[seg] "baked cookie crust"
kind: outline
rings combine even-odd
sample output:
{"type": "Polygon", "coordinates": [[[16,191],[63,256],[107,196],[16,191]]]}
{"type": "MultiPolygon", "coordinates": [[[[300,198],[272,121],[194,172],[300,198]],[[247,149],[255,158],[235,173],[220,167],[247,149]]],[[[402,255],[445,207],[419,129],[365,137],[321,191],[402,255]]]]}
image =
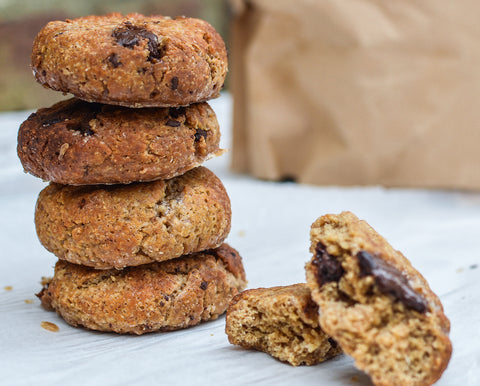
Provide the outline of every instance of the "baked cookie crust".
{"type": "Polygon", "coordinates": [[[25,170],[35,176],[47,181],[70,185],[103,184],[127,183],[171,178],[180,175],[201,164],[206,160],[222,153],[219,149],[220,133],[216,115],[207,103],[194,104],[186,107],[133,109],[86,102],[73,98],[32,113],[19,129],[17,152],[25,170]]]}
{"type": "Polygon", "coordinates": [[[121,268],[171,259],[187,254],[217,247],[224,241],[230,231],[231,215],[230,200],[220,180],[210,171],[203,167],[198,167],[176,178],[145,183],[136,183],[128,185],[94,185],[77,187],[52,183],[40,192],[36,205],[35,222],[38,238],[45,248],[61,259],[99,269],[121,268]]]}
{"type": "Polygon", "coordinates": [[[440,378],[450,359],[452,346],[448,336],[450,324],[444,313],[440,300],[432,291],[424,278],[399,251],[394,250],[387,241],[368,224],[349,212],[344,212],[338,215],[325,215],[316,220],[311,227],[311,249],[314,258],[306,265],[307,282],[312,292],[312,297],[321,309],[319,320],[322,328],[336,340],[345,352],[354,358],[356,366],[368,374],[375,385],[430,385],[440,378]]]}
{"type": "Polygon", "coordinates": [[[225,312],[230,300],[247,285],[241,258],[236,250],[225,244],[217,248],[159,263],[153,263],[136,267],[128,267],[122,270],[98,270],[62,261],[56,262],[54,278],[44,281],[42,291],[37,295],[46,309],[54,310],[73,326],[81,326],[94,330],[139,335],[147,332],[176,330],[193,326],[205,321],[215,319],[225,312]]]}
{"type": "Polygon", "coordinates": [[[202,20],[184,17],[146,16],[136,13],[125,15],[112,13],[104,16],[88,16],[70,20],[49,22],[38,34],[34,42],[31,57],[32,67],[36,80],[46,87],[74,95],[86,101],[135,107],[163,107],[187,105],[217,97],[223,85],[227,71],[227,55],[225,45],[221,37],[210,24],[202,20]]]}

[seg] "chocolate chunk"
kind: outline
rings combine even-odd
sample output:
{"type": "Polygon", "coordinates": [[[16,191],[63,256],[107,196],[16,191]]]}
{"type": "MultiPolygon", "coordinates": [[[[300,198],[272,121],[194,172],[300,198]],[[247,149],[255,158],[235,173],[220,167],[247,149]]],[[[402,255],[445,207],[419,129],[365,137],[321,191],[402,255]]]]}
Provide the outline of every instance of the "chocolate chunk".
{"type": "Polygon", "coordinates": [[[316,276],[318,284],[321,286],[326,283],[334,281],[335,282],[339,281],[343,275],[344,271],[339,260],[327,253],[325,245],[324,246],[320,241],[315,248],[315,254],[313,258],[312,263],[316,268],[316,276]]]}
{"type": "Polygon", "coordinates": [[[338,344],[333,338],[329,337],[328,340],[328,341],[330,344],[332,348],[336,348],[338,345],[338,344]]]}
{"type": "Polygon", "coordinates": [[[93,135],[95,131],[91,130],[90,121],[96,118],[101,111],[104,105],[96,103],[90,103],[78,100],[78,101],[70,103],[65,107],[60,110],[57,110],[43,116],[42,117],[42,126],[47,127],[63,121],[67,129],[80,132],[84,135],[93,135]]]}
{"type": "Polygon", "coordinates": [[[44,127],[48,127],[49,126],[63,121],[65,119],[55,118],[51,118],[53,119],[49,119],[42,122],[42,126],[44,127]]]}
{"type": "Polygon", "coordinates": [[[167,126],[173,127],[177,127],[181,125],[181,122],[170,119],[168,119],[166,123],[167,126]]]}
{"type": "Polygon", "coordinates": [[[357,255],[360,271],[360,277],[368,276],[372,275],[379,290],[384,293],[390,294],[403,303],[406,307],[411,308],[421,313],[425,313],[428,309],[428,305],[425,299],[412,289],[408,281],[399,270],[387,263],[379,257],[372,254],[366,251],[360,251],[357,255]]]}
{"type": "Polygon", "coordinates": [[[186,111],[186,108],[184,107],[170,107],[169,110],[169,116],[174,119],[176,119],[180,117],[181,116],[185,115],[186,111]]]}
{"type": "Polygon", "coordinates": [[[159,48],[158,39],[157,35],[140,26],[135,26],[129,22],[125,22],[122,26],[117,28],[113,30],[112,36],[116,41],[120,45],[127,48],[131,49],[135,46],[139,44],[142,39],[148,39],[147,47],[149,54],[148,60],[150,61],[155,60],[160,60],[164,53],[162,48],[159,48]]]}
{"type": "Polygon", "coordinates": [[[171,78],[171,84],[170,88],[173,90],[176,90],[178,87],[179,80],[178,82],[178,77],[175,76],[171,78]]]}
{"type": "Polygon", "coordinates": [[[111,64],[113,68],[117,68],[118,67],[122,64],[118,59],[118,55],[114,53],[112,53],[107,59],[110,64],[111,64]]]}
{"type": "Polygon", "coordinates": [[[206,290],[208,286],[208,282],[207,281],[203,281],[200,286],[200,287],[202,290],[206,290]]]}
{"type": "Polygon", "coordinates": [[[206,139],[208,131],[201,129],[196,129],[195,138],[195,142],[196,142],[200,141],[202,137],[205,139],[206,139]]]}

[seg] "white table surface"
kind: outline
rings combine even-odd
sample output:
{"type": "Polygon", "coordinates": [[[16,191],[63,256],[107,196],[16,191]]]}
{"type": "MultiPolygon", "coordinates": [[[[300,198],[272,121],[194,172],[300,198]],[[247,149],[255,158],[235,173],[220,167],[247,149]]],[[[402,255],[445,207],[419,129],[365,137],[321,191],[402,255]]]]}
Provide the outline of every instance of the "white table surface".
{"type": "MultiPolygon", "coordinates": [[[[19,125],[30,112],[0,113],[0,265],[0,385],[119,385],[128,384],[159,385],[241,385],[245,384],[270,385],[371,385],[370,380],[353,366],[353,360],[344,355],[321,365],[294,367],[280,362],[263,353],[246,350],[230,345],[224,332],[225,317],[185,330],[136,336],[123,336],[70,327],[54,313],[43,310],[34,294],[40,290],[40,277],[51,275],[56,258],[44,249],[37,240],[33,220],[34,207],[37,195],[45,183],[24,173],[16,155],[16,136],[19,125]],[[42,321],[52,322],[59,326],[59,332],[50,332],[39,326],[42,321]]],[[[437,385],[480,385],[480,193],[395,189],[386,189],[379,187],[348,188],[303,186],[292,183],[272,183],[232,174],[228,169],[229,154],[206,163],[224,182],[232,202],[232,229],[227,241],[242,254],[250,288],[285,285],[304,281],[304,264],[310,258],[308,250],[309,226],[319,215],[349,210],[365,219],[408,257],[416,268],[426,277],[434,291],[440,296],[452,325],[451,334],[454,350],[450,365],[437,385]]],[[[217,113],[223,133],[222,145],[228,148],[231,128],[231,99],[225,94],[210,103],[217,113]]]]}

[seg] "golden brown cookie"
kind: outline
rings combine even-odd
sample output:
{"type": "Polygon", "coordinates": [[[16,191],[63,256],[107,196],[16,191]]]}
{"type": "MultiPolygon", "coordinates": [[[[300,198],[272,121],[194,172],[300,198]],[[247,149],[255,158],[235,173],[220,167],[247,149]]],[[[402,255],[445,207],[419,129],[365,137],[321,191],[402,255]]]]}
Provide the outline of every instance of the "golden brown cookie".
{"type": "Polygon", "coordinates": [[[38,237],[45,248],[61,259],[99,269],[117,268],[167,260],[186,254],[217,247],[223,242],[230,230],[231,210],[229,198],[220,180],[210,171],[203,167],[198,167],[181,176],[172,179],[126,185],[94,185],[77,187],[52,183],[41,192],[37,200],[35,221],[38,237]]]}
{"type": "Polygon", "coordinates": [[[121,105],[132,107],[163,107],[185,105],[204,101],[218,96],[224,82],[227,70],[227,57],[225,45],[221,37],[210,24],[202,20],[183,17],[170,18],[162,16],[149,17],[134,13],[125,16],[117,13],[113,13],[103,16],[89,16],[71,20],[49,22],[39,33],[34,41],[32,53],[32,67],[36,80],[43,85],[52,89],[73,94],[79,98],[92,102],[121,105]]]}
{"type": "Polygon", "coordinates": [[[86,102],[73,98],[39,110],[33,114],[21,125],[18,136],[18,155],[26,171],[44,180],[71,185],[126,183],[170,178],[182,174],[199,165],[208,158],[221,153],[219,149],[220,132],[215,114],[207,103],[194,104],[186,107],[132,109],[86,102]]]}
{"type": "Polygon", "coordinates": [[[250,289],[239,294],[232,300],[227,310],[225,331],[228,336],[229,342],[247,348],[263,351],[279,359],[295,366],[302,365],[312,365],[322,362],[339,354],[341,350],[337,343],[320,328],[318,321],[318,305],[311,299],[310,292],[306,284],[295,284],[295,285],[267,288],[250,289]]]}
{"type": "Polygon", "coordinates": [[[54,310],[73,326],[82,326],[94,330],[122,333],[141,334],[148,332],[173,330],[191,327],[203,321],[215,319],[225,311],[231,298],[246,286],[245,275],[241,259],[237,251],[225,244],[218,248],[159,263],[153,263],[136,267],[128,267],[122,270],[98,270],[62,261],[56,262],[54,278],[44,283],[44,289],[38,294],[45,309],[54,310]]]}
{"type": "Polygon", "coordinates": [[[400,252],[393,249],[388,242],[364,221],[360,220],[350,212],[344,212],[338,215],[325,215],[314,221],[311,230],[311,250],[313,257],[306,267],[307,279],[314,300],[320,307],[320,323],[323,329],[337,341],[345,352],[353,357],[358,368],[368,373],[375,385],[430,385],[440,378],[450,359],[452,346],[448,336],[450,324],[443,312],[442,304],[423,277],[400,252]]]}

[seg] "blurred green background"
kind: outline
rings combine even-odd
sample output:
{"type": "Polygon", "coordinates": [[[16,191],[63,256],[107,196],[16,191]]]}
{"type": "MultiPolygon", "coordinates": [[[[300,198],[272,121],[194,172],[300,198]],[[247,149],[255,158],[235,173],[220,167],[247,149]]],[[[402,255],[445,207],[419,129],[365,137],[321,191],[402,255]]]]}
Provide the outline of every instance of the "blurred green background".
{"type": "Polygon", "coordinates": [[[158,14],[174,17],[180,15],[202,18],[212,24],[222,36],[228,45],[229,6],[227,0],[106,0],[99,1],[87,0],[0,0],[0,110],[10,110],[35,109],[48,106],[64,97],[59,93],[44,88],[35,82],[30,66],[30,57],[33,40],[38,31],[50,20],[60,20],[94,14],[100,15],[111,12],[118,12],[122,13],[137,12],[147,15],[158,14]]]}

